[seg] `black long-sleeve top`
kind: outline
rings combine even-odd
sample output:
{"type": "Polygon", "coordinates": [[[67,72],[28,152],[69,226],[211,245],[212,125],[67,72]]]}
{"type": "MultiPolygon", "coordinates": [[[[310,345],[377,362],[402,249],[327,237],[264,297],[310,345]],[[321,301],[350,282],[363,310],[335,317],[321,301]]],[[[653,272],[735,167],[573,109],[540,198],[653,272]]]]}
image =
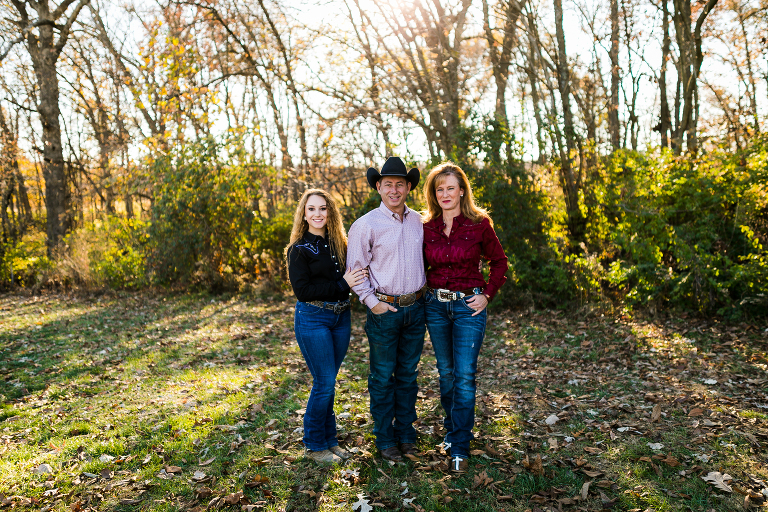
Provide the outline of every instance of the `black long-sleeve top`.
{"type": "Polygon", "coordinates": [[[292,288],[298,300],[303,302],[316,301],[335,302],[349,299],[350,287],[343,278],[345,271],[345,262],[338,259],[336,255],[332,253],[328,242],[325,238],[306,232],[302,239],[296,242],[288,251],[288,273],[292,288]]]}

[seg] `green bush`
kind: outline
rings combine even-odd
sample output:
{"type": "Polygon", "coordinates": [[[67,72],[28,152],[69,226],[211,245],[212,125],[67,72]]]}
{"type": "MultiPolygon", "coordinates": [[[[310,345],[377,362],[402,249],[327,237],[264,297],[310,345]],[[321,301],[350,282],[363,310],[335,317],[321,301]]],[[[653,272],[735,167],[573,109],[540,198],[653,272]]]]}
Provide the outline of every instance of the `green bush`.
{"type": "Polygon", "coordinates": [[[460,146],[455,149],[454,160],[464,169],[471,181],[478,202],[490,211],[495,230],[509,259],[508,281],[501,290],[499,302],[508,306],[519,306],[536,304],[550,306],[563,306],[576,295],[576,286],[554,238],[550,233],[552,221],[548,213],[551,201],[536,183],[532,175],[525,170],[522,158],[522,146],[510,132],[493,118],[483,118],[474,120],[471,126],[463,129],[460,146]],[[479,168],[473,163],[481,158],[484,164],[479,168]]]}
{"type": "Polygon", "coordinates": [[[38,284],[41,275],[51,270],[55,266],[46,255],[45,234],[39,230],[32,230],[18,240],[10,240],[0,245],[0,290],[6,290],[14,286],[29,287],[38,284]]]}
{"type": "Polygon", "coordinates": [[[254,205],[262,178],[275,178],[277,171],[262,164],[250,161],[240,138],[233,136],[220,142],[212,139],[205,139],[185,145],[176,155],[162,156],[152,161],[149,175],[154,177],[154,199],[151,211],[147,262],[157,283],[199,284],[209,288],[238,288],[244,281],[257,277],[265,271],[279,269],[277,245],[285,243],[288,238],[285,214],[267,220],[256,218],[254,205]]]}
{"type": "Polygon", "coordinates": [[[696,159],[674,156],[666,152],[655,158],[629,152],[616,152],[589,184],[592,202],[587,204],[589,215],[587,238],[592,251],[600,254],[605,268],[604,279],[616,299],[626,300],[629,305],[654,308],[675,307],[707,314],[734,316],[763,313],[767,307],[768,277],[765,219],[768,215],[766,143],[758,140],[748,152],[734,155],[726,151],[716,151],[696,159]]]}
{"type": "Polygon", "coordinates": [[[136,289],[149,285],[149,278],[146,267],[145,248],[148,238],[147,231],[149,226],[147,222],[136,219],[126,219],[111,217],[102,226],[102,234],[105,239],[103,245],[92,248],[89,259],[91,271],[96,282],[105,286],[115,289],[136,289]]]}

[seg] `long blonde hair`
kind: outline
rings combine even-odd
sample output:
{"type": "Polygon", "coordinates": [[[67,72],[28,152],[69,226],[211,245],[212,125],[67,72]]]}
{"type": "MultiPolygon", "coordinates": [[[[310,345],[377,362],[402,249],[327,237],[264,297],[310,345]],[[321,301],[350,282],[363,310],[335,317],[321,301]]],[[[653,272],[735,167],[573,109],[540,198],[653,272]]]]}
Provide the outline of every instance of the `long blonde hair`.
{"type": "Polygon", "coordinates": [[[457,180],[464,193],[460,198],[460,209],[462,214],[468,219],[475,223],[480,223],[485,217],[494,225],[487,210],[478,206],[475,201],[470,183],[466,174],[460,167],[451,162],[444,162],[432,169],[429,173],[424,183],[423,190],[427,205],[426,214],[423,216],[426,222],[436,219],[442,215],[442,210],[436,196],[436,188],[449,176],[454,176],[457,180]]]}
{"type": "Polygon", "coordinates": [[[287,262],[288,254],[293,245],[301,239],[309,229],[308,222],[304,219],[306,203],[311,196],[318,196],[323,198],[326,202],[327,211],[326,238],[329,242],[330,246],[332,252],[342,264],[346,261],[347,237],[344,228],[340,211],[336,203],[330,195],[325,191],[321,189],[308,189],[303,193],[296,210],[289,242],[283,251],[287,262]]]}

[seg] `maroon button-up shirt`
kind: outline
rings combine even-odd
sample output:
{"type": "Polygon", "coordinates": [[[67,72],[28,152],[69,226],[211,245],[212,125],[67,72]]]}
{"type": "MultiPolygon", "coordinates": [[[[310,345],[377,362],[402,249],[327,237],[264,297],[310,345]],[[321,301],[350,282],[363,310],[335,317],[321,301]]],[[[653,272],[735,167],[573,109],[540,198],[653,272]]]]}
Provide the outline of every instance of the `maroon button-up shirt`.
{"type": "Polygon", "coordinates": [[[424,252],[427,265],[427,283],[429,287],[454,291],[460,291],[477,287],[484,288],[484,292],[491,300],[506,280],[505,274],[508,267],[507,258],[488,218],[476,224],[460,214],[453,220],[450,236],[444,234],[445,224],[442,216],[424,224],[424,252]],[[490,269],[489,280],[486,284],[478,264],[481,257],[489,261],[490,269]]]}

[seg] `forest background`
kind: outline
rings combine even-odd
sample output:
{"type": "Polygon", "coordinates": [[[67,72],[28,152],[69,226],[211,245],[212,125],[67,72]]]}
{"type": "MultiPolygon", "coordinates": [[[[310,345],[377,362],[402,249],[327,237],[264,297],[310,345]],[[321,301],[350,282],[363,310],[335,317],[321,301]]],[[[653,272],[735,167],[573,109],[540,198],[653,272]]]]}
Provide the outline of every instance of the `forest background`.
{"type": "MultiPolygon", "coordinates": [[[[388,155],[398,155],[424,172],[437,163],[451,159],[468,171],[480,202],[489,208],[511,265],[500,304],[519,307],[581,306],[617,310],[670,308],[735,319],[768,312],[768,43],[768,3],[764,0],[346,0],[290,2],[283,0],[130,0],[119,4],[94,0],[0,0],[0,289],[56,287],[139,289],[157,286],[241,290],[287,289],[282,256],[297,199],[308,186],[329,189],[342,204],[346,225],[379,202],[363,178],[367,166],[380,167],[388,155]]],[[[411,206],[422,206],[421,190],[412,193],[411,206]]]]}

